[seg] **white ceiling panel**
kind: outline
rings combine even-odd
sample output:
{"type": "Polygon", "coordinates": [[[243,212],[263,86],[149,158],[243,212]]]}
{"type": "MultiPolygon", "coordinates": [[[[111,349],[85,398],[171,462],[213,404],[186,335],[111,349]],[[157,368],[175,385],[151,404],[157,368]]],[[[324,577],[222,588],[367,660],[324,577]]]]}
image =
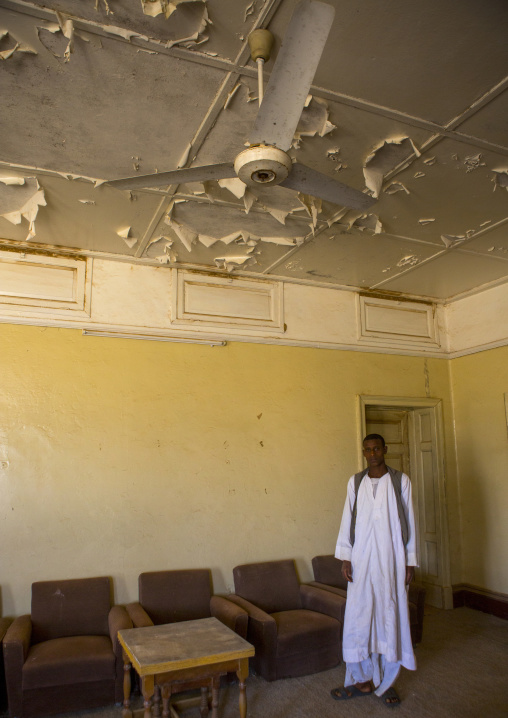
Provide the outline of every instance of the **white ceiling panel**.
{"type": "MultiPolygon", "coordinates": [[[[465,110],[489,88],[497,84],[505,76],[508,63],[508,44],[506,40],[506,28],[508,24],[508,4],[503,0],[491,0],[486,4],[471,0],[458,3],[439,0],[425,0],[424,4],[402,0],[383,2],[376,0],[334,0],[335,18],[314,82],[317,86],[440,123],[451,120],[465,110]]],[[[270,28],[281,38],[296,2],[283,2],[270,28]]]]}
{"type": "Polygon", "coordinates": [[[365,288],[370,287],[402,271],[406,268],[436,254],[437,250],[435,246],[402,241],[384,234],[372,235],[360,232],[350,233],[342,233],[333,225],[330,229],[315,237],[294,253],[288,261],[273,269],[273,273],[281,276],[315,280],[365,288]]]}
{"type": "Polygon", "coordinates": [[[508,279],[508,262],[499,259],[486,257],[471,253],[462,252],[458,250],[452,250],[423,265],[415,268],[383,285],[384,290],[408,293],[440,300],[450,299],[457,295],[502,279],[508,279]]]}
{"type": "Polygon", "coordinates": [[[490,256],[504,258],[508,258],[508,221],[501,225],[490,229],[487,225],[484,229],[484,232],[479,236],[469,240],[461,245],[461,249],[466,249],[469,251],[477,252],[490,256]]]}
{"type": "MultiPolygon", "coordinates": [[[[37,28],[41,23],[21,14],[3,11],[0,15],[0,25],[16,32],[20,25],[39,54],[17,53],[2,65],[3,95],[9,98],[3,109],[3,130],[0,141],[0,157],[9,162],[100,178],[111,178],[137,173],[149,173],[158,168],[175,169],[224,77],[222,71],[163,55],[150,55],[121,40],[86,36],[89,42],[77,37],[68,62],[56,57],[37,40],[37,28]]],[[[67,40],[43,30],[46,41],[60,41],[58,52],[63,54],[67,40]]]]}
{"type": "Polygon", "coordinates": [[[238,78],[233,88],[234,93],[224,109],[224,102],[217,119],[200,149],[194,166],[233,161],[236,155],[243,150],[251,132],[259,108],[257,99],[250,99],[258,97],[257,82],[249,77],[238,78]]]}
{"type": "Polygon", "coordinates": [[[211,22],[206,25],[197,41],[208,38],[203,44],[196,44],[196,49],[208,52],[220,52],[222,57],[234,60],[242,46],[242,36],[247,35],[256,19],[256,13],[248,10],[252,0],[209,0],[205,2],[182,2],[167,20],[163,13],[153,17],[144,13],[141,0],[43,0],[36,0],[34,4],[91,21],[133,30],[142,35],[150,37],[165,43],[178,41],[189,37],[200,27],[204,8],[211,22]]]}
{"type": "MultiPolygon", "coordinates": [[[[206,265],[216,268],[223,263],[215,261],[225,257],[245,260],[240,266],[249,271],[262,271],[296,246],[297,237],[301,242],[309,232],[308,220],[288,217],[284,225],[270,215],[255,209],[246,214],[242,209],[203,202],[188,201],[174,205],[169,222],[165,217],[159,224],[153,234],[152,239],[156,239],[161,236],[170,238],[172,242],[171,252],[176,253],[179,262],[206,265]]],[[[160,257],[163,250],[162,242],[148,245],[146,256],[153,257],[160,257]]]]}
{"type": "MultiPolygon", "coordinates": [[[[469,135],[483,138],[489,141],[504,147],[508,145],[507,129],[508,107],[508,91],[506,90],[496,97],[460,125],[459,131],[469,135]]],[[[503,166],[508,167],[508,156],[503,166]]]]}
{"type": "MultiPolygon", "coordinates": [[[[39,207],[35,227],[36,233],[32,243],[134,256],[139,241],[143,235],[146,226],[156,210],[160,200],[157,196],[145,194],[132,194],[133,199],[129,199],[129,193],[102,186],[95,188],[93,184],[78,180],[67,180],[60,177],[39,175],[38,179],[39,187],[43,191],[46,204],[39,207]],[[127,236],[120,236],[119,232],[127,236]]],[[[5,219],[0,218],[0,228],[1,236],[25,241],[28,231],[28,223],[24,218],[20,225],[13,225],[5,219]]],[[[24,187],[10,187],[11,190],[20,190],[24,187]]],[[[0,197],[4,191],[0,182],[0,197]]],[[[1,170],[0,176],[5,175],[5,170],[1,170]]],[[[0,200],[1,211],[5,210],[0,200]]],[[[14,204],[5,209],[15,208],[14,204]]]]}
{"type": "Polygon", "coordinates": [[[430,132],[386,117],[335,102],[328,101],[329,121],[337,127],[324,136],[303,137],[299,149],[293,152],[298,161],[335,177],[340,181],[362,190],[365,186],[363,171],[365,162],[372,151],[385,140],[404,137],[409,137],[418,148],[432,136],[430,132]],[[337,171],[338,166],[345,167],[337,171]]]}
{"type": "Polygon", "coordinates": [[[441,235],[461,236],[481,230],[486,222],[496,223],[508,216],[508,195],[502,190],[494,191],[494,170],[500,158],[495,154],[469,145],[446,139],[428,150],[407,169],[385,182],[384,190],[377,205],[377,210],[387,232],[442,244],[441,235]],[[400,182],[410,192],[400,191],[394,194],[388,194],[391,182],[400,182]]]}

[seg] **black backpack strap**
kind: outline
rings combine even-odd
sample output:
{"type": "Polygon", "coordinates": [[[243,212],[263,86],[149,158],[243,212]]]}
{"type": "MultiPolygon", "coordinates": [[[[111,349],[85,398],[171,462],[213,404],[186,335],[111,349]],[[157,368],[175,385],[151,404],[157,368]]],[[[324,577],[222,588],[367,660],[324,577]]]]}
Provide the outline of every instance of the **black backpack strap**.
{"type": "Polygon", "coordinates": [[[394,469],[388,466],[387,468],[391,478],[396,497],[399,518],[403,542],[406,547],[409,535],[409,529],[406,515],[402,501],[401,493],[402,491],[401,483],[402,479],[402,472],[394,469]]]}
{"type": "Polygon", "coordinates": [[[354,475],[354,481],[355,499],[352,512],[350,528],[350,541],[352,547],[355,541],[355,530],[357,511],[357,500],[358,490],[361,482],[364,477],[368,472],[368,469],[362,470],[364,471],[359,472],[354,475]]]}

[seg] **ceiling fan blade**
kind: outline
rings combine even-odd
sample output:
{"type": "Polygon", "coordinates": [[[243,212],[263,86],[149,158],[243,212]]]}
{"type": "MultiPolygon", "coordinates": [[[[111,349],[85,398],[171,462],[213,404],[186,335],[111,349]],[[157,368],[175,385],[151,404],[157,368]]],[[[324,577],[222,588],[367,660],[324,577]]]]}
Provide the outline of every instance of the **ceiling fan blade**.
{"type": "Polygon", "coordinates": [[[313,0],[304,0],[296,8],[290,21],[281,47],[275,62],[250,138],[251,144],[262,144],[276,145],[279,149],[287,150],[290,146],[303,109],[334,17],[335,9],[330,5],[313,0]]]}
{"type": "Polygon", "coordinates": [[[236,177],[233,163],[223,163],[214,165],[186,168],[140,176],[111,180],[104,184],[123,190],[132,190],[150,187],[157,187],[185,183],[232,178],[236,177]]]}
{"type": "Polygon", "coordinates": [[[295,162],[292,167],[290,174],[280,185],[333,203],[342,206],[362,210],[366,210],[375,203],[376,199],[367,194],[361,192],[304,165],[295,162]]]}

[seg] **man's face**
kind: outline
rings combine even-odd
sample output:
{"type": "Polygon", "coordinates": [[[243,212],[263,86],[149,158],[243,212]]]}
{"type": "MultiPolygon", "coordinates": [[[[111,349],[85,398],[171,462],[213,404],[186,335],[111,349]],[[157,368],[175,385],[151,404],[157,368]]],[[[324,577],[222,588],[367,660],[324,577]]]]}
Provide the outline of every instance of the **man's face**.
{"type": "Polygon", "coordinates": [[[379,466],[383,464],[385,459],[385,455],[387,451],[387,447],[383,445],[382,441],[378,439],[365,440],[363,444],[363,454],[367,462],[369,467],[379,466]]]}

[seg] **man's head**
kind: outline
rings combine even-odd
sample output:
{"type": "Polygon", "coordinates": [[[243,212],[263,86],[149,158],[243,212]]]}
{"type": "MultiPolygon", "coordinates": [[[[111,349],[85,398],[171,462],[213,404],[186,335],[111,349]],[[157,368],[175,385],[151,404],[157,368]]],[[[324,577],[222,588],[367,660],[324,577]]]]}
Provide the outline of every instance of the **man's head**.
{"type": "Polygon", "coordinates": [[[387,450],[386,444],[384,438],[378,434],[373,433],[366,436],[363,441],[363,454],[368,464],[369,468],[384,465],[385,461],[385,457],[387,450]]]}

